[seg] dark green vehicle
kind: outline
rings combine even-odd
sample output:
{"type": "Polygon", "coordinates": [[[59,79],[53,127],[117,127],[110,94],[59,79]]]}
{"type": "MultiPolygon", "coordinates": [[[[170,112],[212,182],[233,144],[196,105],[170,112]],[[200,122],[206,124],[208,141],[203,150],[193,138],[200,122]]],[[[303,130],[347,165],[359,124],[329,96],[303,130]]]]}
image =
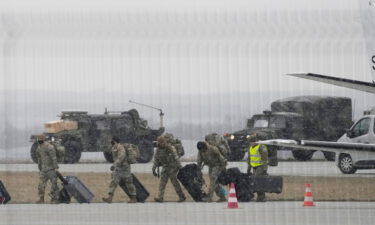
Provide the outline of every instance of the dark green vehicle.
{"type": "MultiPolygon", "coordinates": [[[[276,139],[311,140],[337,141],[340,137],[352,123],[351,99],[343,97],[315,96],[297,96],[289,98],[277,100],[271,104],[271,111],[264,111],[263,114],[256,114],[250,119],[248,119],[247,126],[244,130],[226,134],[225,137],[231,149],[231,154],[230,159],[235,161],[240,160],[244,157],[249,145],[248,137],[252,133],[256,133],[261,136],[263,140],[276,139]]],[[[293,156],[296,160],[305,161],[311,159],[315,151],[308,151],[292,150],[293,156]]],[[[325,158],[330,161],[334,161],[335,157],[335,153],[323,151],[325,158]]],[[[268,146],[270,154],[275,157],[277,150],[272,146],[268,146]]]]}
{"type": "MultiPolygon", "coordinates": [[[[133,109],[126,111],[113,113],[106,110],[104,114],[89,114],[85,111],[63,111],[59,122],[76,123],[76,128],[67,130],[63,129],[57,132],[45,132],[47,140],[60,139],[62,144],[65,148],[65,156],[63,160],[64,163],[75,163],[79,162],[82,152],[103,152],[105,159],[109,162],[113,162],[111,151],[111,146],[110,142],[113,136],[119,137],[121,143],[131,143],[138,146],[140,154],[137,162],[144,163],[148,162],[152,159],[154,152],[153,145],[153,141],[164,132],[164,127],[154,130],[149,127],[146,120],[140,118],[137,110],[133,109]]],[[[30,139],[33,143],[31,149],[31,157],[34,162],[37,160],[35,155],[37,144],[33,134],[30,139]]]]}

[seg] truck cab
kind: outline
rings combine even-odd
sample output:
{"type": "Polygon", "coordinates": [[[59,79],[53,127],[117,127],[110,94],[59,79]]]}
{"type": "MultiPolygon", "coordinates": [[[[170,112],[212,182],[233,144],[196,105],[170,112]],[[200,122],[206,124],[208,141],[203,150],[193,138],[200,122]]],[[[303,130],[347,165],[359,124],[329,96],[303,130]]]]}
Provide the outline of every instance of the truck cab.
{"type": "MultiPolygon", "coordinates": [[[[373,114],[371,115],[365,115],[358,120],[354,124],[337,142],[361,143],[362,144],[375,144],[375,115],[373,114]]],[[[357,169],[375,169],[375,157],[370,152],[358,151],[345,151],[339,154],[336,154],[336,164],[343,173],[348,174],[355,173],[357,169]]]]}
{"type": "Polygon", "coordinates": [[[225,137],[231,150],[230,160],[241,160],[244,156],[248,149],[250,144],[249,140],[250,134],[256,132],[263,140],[270,139],[274,139],[279,138],[290,139],[294,138],[298,139],[302,139],[303,129],[303,120],[302,116],[296,113],[282,112],[278,112],[264,111],[263,114],[257,114],[247,121],[247,125],[246,129],[230,134],[226,134],[225,137]]]}

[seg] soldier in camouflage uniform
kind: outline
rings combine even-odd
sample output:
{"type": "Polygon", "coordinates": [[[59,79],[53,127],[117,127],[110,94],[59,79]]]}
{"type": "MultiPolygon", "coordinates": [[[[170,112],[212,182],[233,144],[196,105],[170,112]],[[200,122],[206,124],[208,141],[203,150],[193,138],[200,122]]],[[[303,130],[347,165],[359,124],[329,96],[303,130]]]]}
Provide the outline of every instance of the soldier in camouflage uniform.
{"type": "Polygon", "coordinates": [[[222,202],[226,200],[224,193],[220,191],[220,186],[217,180],[219,176],[225,169],[227,161],[220,152],[216,146],[211,145],[206,142],[198,142],[197,146],[198,150],[198,161],[197,159],[198,168],[202,169],[205,164],[209,167],[209,176],[210,182],[208,191],[207,196],[204,200],[208,202],[212,202],[213,193],[214,191],[219,198],[218,202],[222,202]]]}
{"type": "Polygon", "coordinates": [[[51,182],[51,189],[50,193],[51,199],[51,203],[58,203],[58,193],[59,191],[57,183],[57,176],[56,172],[58,168],[56,153],[54,146],[49,143],[45,141],[45,135],[38,135],[37,140],[39,145],[36,151],[36,154],[38,162],[38,167],[40,172],[39,174],[40,176],[38,188],[38,194],[40,199],[36,203],[40,204],[44,202],[44,198],[46,185],[48,180],[51,182]]]}
{"type": "Polygon", "coordinates": [[[230,148],[227,142],[224,137],[221,136],[216,133],[212,133],[205,136],[205,141],[210,145],[216,146],[219,150],[222,155],[223,155],[227,160],[229,156],[231,152],[230,153],[230,148]]]}
{"type": "Polygon", "coordinates": [[[176,139],[172,133],[166,133],[163,135],[166,139],[167,143],[172,145],[176,150],[179,157],[179,158],[183,156],[184,154],[184,150],[183,146],[181,142],[177,137],[176,139]]]}
{"type": "Polygon", "coordinates": [[[152,171],[155,176],[158,176],[158,173],[156,172],[157,168],[161,166],[163,167],[161,173],[161,179],[159,185],[159,190],[158,197],[154,198],[156,202],[163,202],[163,198],[165,190],[166,185],[169,179],[170,179],[174,187],[177,194],[178,194],[179,198],[178,202],[182,202],[186,200],[186,198],[177,179],[177,174],[180,168],[181,168],[181,164],[178,157],[176,149],[170,144],[169,144],[164,136],[159,136],[157,139],[157,148],[154,159],[154,163],[152,171]]]}
{"type": "Polygon", "coordinates": [[[131,167],[128,161],[128,157],[127,152],[124,147],[124,146],[120,144],[118,138],[114,137],[111,142],[112,146],[112,154],[114,162],[110,169],[113,171],[111,175],[112,180],[109,186],[109,192],[107,198],[102,198],[103,202],[111,203],[116,189],[120,181],[124,181],[129,191],[130,197],[130,201],[127,203],[137,203],[136,195],[136,191],[135,187],[133,183],[133,178],[131,172],[131,167]]]}

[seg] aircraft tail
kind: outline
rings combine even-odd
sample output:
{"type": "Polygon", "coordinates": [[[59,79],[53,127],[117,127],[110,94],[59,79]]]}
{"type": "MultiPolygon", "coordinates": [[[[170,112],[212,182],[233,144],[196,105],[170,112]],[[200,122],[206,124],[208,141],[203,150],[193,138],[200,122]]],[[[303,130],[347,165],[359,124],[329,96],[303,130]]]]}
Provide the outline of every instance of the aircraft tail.
{"type": "Polygon", "coordinates": [[[371,72],[373,82],[375,82],[375,0],[357,0],[359,1],[359,5],[361,20],[363,31],[364,36],[366,43],[367,52],[368,56],[368,60],[371,72]]]}

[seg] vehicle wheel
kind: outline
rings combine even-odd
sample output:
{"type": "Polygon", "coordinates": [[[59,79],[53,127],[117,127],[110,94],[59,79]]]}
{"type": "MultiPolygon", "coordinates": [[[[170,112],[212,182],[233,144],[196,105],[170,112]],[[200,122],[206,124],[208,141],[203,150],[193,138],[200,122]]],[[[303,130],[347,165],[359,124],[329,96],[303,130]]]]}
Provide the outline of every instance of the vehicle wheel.
{"type": "Polygon", "coordinates": [[[357,169],[354,166],[353,161],[350,155],[346,154],[341,154],[343,155],[340,155],[338,164],[339,168],[340,169],[342,173],[347,174],[351,174],[355,173],[357,169]]]}
{"type": "Polygon", "coordinates": [[[36,151],[38,147],[38,143],[35,142],[31,147],[30,153],[32,161],[35,163],[39,162],[38,161],[37,158],[36,151]]]}
{"type": "Polygon", "coordinates": [[[79,161],[81,157],[82,147],[80,142],[76,141],[68,141],[64,143],[65,150],[65,154],[64,163],[69,164],[73,164],[79,161]]]}
{"type": "Polygon", "coordinates": [[[113,157],[111,152],[105,151],[102,153],[104,154],[104,158],[105,158],[107,162],[112,163],[114,162],[113,157]]]}
{"type": "Polygon", "coordinates": [[[314,153],[314,151],[306,150],[308,151],[302,150],[296,150],[292,151],[293,156],[296,160],[301,161],[307,161],[311,159],[314,153]]]}
{"type": "Polygon", "coordinates": [[[147,140],[141,140],[138,145],[139,150],[140,154],[139,159],[138,157],[137,162],[142,163],[146,163],[151,161],[153,157],[154,153],[154,148],[152,142],[147,140]]]}
{"type": "Polygon", "coordinates": [[[228,158],[229,158],[229,161],[239,161],[243,159],[245,155],[245,151],[244,151],[240,149],[232,149],[231,153],[228,158]]]}
{"type": "Polygon", "coordinates": [[[324,155],[324,158],[325,156],[326,160],[331,161],[335,161],[335,156],[337,155],[333,152],[322,151],[324,155]]]}

